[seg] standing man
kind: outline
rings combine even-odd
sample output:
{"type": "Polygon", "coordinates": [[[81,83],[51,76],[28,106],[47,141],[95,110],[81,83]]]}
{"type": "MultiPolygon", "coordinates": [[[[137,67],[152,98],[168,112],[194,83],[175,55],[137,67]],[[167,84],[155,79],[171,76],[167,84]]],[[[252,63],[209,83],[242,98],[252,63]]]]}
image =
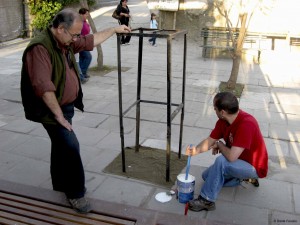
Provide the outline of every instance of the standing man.
{"type": "Polygon", "coordinates": [[[227,92],[223,92],[216,95],[213,102],[216,114],[219,119],[216,124],[210,135],[196,146],[186,148],[186,155],[194,155],[205,152],[211,149],[213,155],[220,153],[221,155],[217,157],[213,165],[203,172],[202,177],[205,182],[197,199],[191,200],[188,204],[191,211],[214,210],[217,197],[222,187],[237,186],[244,180],[251,182],[254,186],[259,187],[258,178],[262,178],[266,177],[268,170],[268,155],[264,140],[257,122],[255,118],[249,114],[239,109],[238,99],[231,93],[227,92]],[[222,138],[224,142],[220,140],[222,138]]]}
{"type": "MultiPolygon", "coordinates": [[[[79,53],[79,64],[82,74],[86,81],[90,76],[87,73],[89,67],[92,60],[92,56],[90,52],[91,51],[82,51],[80,52],[79,53]]],[[[80,16],[81,15],[83,22],[83,26],[81,31],[81,35],[84,36],[90,34],[90,26],[87,21],[87,19],[89,15],[89,10],[85,8],[81,8],[79,11],[80,16]]]]}
{"type": "Polygon", "coordinates": [[[71,206],[79,213],[88,213],[91,209],[89,202],[85,199],[85,176],[80,154],[80,150],[79,143],[72,127],[72,118],[74,114],[74,106],[82,111],[84,107],[82,100],[83,96],[78,71],[74,54],[83,50],[91,51],[93,47],[100,44],[117,32],[130,32],[129,28],[125,26],[121,26],[104,30],[99,32],[82,37],[80,34],[82,29],[82,19],[78,13],[70,9],[64,9],[57,14],[54,18],[51,25],[38,36],[31,41],[25,50],[22,59],[23,63],[21,75],[21,94],[26,118],[33,121],[41,123],[47,131],[51,141],[51,166],[50,170],[52,179],[53,190],[64,192],[71,206]]]}

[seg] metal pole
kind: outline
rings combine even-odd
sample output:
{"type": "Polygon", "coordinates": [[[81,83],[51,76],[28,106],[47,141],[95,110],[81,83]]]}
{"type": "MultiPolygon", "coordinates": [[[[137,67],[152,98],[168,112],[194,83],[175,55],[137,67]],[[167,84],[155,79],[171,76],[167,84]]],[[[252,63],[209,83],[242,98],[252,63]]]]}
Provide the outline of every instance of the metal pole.
{"type": "MultiPolygon", "coordinates": [[[[135,152],[138,152],[139,150],[139,145],[140,127],[140,109],[141,91],[141,80],[142,62],[143,44],[143,37],[142,34],[139,38],[139,42],[138,59],[138,65],[137,84],[137,94],[136,117],[136,139],[135,148],[135,152]]],[[[143,33],[143,31],[141,28],[138,32],[143,33]]]]}
{"type": "Polygon", "coordinates": [[[166,156],[166,181],[169,182],[170,178],[170,161],[171,143],[171,103],[172,105],[171,98],[171,49],[171,39],[169,36],[167,39],[167,137],[166,156]]]}
{"type": "Polygon", "coordinates": [[[181,158],[181,156],[182,141],[183,127],[184,116],[185,102],[185,94],[186,76],[186,62],[187,46],[186,33],[184,36],[184,44],[183,67],[183,72],[182,89],[182,102],[183,106],[181,110],[181,114],[180,129],[179,145],[178,158],[181,158]]]}
{"type": "Polygon", "coordinates": [[[117,51],[118,69],[118,83],[119,101],[119,114],[120,132],[121,142],[122,160],[122,171],[125,172],[126,172],[125,160],[125,156],[124,139],[124,135],[123,118],[122,99],[122,89],[121,70],[121,53],[120,46],[121,41],[120,40],[121,36],[119,35],[117,35],[117,51]]]}

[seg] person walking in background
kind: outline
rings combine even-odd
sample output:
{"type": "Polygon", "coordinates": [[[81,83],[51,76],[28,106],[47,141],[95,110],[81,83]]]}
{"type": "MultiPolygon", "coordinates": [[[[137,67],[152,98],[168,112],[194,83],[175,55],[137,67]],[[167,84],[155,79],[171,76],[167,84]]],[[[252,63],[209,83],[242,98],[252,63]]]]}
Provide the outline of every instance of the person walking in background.
{"type": "MultiPolygon", "coordinates": [[[[158,28],[158,24],[156,20],[156,15],[155,13],[151,13],[150,26],[151,29],[156,29],[158,28]]],[[[156,36],[154,36],[149,39],[149,44],[155,47],[157,46],[156,41],[156,36]]],[[[155,31],[154,34],[156,33],[155,31]]]]}
{"type": "Polygon", "coordinates": [[[77,67],[79,72],[80,78],[81,83],[84,84],[90,79],[86,77],[82,74],[82,73],[79,63],[79,53],[76,53],[75,56],[77,67]]]}
{"type": "MultiPolygon", "coordinates": [[[[79,64],[83,78],[81,79],[82,83],[86,83],[87,82],[89,77],[90,77],[87,72],[89,67],[92,60],[92,56],[90,52],[91,51],[83,51],[79,52],[79,64]]],[[[80,16],[81,15],[83,22],[83,26],[81,31],[81,35],[84,36],[90,34],[90,26],[87,21],[87,19],[89,15],[89,10],[85,8],[81,8],[79,11],[80,16]]]]}
{"type": "MultiPolygon", "coordinates": [[[[117,13],[120,17],[119,21],[121,25],[126,25],[128,27],[129,25],[129,21],[131,17],[130,15],[130,11],[127,5],[128,0],[120,0],[120,3],[117,8],[117,13]]],[[[121,40],[121,45],[129,45],[129,41],[130,43],[131,36],[122,35],[121,40]]]]}
{"type": "Polygon", "coordinates": [[[116,33],[125,33],[130,32],[130,29],[124,25],[106,29],[97,33],[84,36],[80,35],[83,24],[81,16],[76,12],[71,9],[64,9],[57,14],[54,18],[51,25],[37,36],[33,38],[24,51],[22,59],[23,64],[21,74],[21,95],[26,119],[36,122],[41,123],[46,130],[51,140],[51,151],[50,170],[53,189],[56,191],[64,192],[70,204],[74,210],[80,213],[88,213],[91,209],[90,205],[85,197],[85,179],[84,170],[80,154],[80,148],[78,140],[72,128],[72,119],[75,107],[83,112],[84,106],[82,101],[83,96],[78,69],[76,65],[75,54],[81,51],[91,51],[93,47],[102,43],[111,36],[116,33]]]}
{"type": "Polygon", "coordinates": [[[216,115],[219,119],[216,123],[215,127],[207,138],[202,141],[196,146],[188,146],[186,149],[186,155],[194,155],[205,152],[211,149],[213,155],[220,153],[221,155],[217,157],[213,165],[203,172],[202,177],[205,182],[201,189],[200,194],[196,199],[189,201],[188,205],[190,210],[194,211],[209,210],[214,210],[217,197],[222,187],[231,187],[239,185],[243,181],[248,181],[258,188],[259,184],[258,179],[266,177],[268,170],[268,155],[264,140],[257,122],[253,116],[239,109],[238,99],[231,92],[221,92],[214,97],[213,104],[216,115]],[[220,140],[222,138],[224,142],[220,140]]]}

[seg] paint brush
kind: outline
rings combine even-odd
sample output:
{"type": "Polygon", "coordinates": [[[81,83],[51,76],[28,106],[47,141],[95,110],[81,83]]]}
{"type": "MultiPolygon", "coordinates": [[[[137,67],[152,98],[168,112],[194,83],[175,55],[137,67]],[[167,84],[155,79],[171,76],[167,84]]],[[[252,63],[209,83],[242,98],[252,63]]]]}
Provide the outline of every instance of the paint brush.
{"type": "MultiPolygon", "coordinates": [[[[186,179],[187,181],[188,177],[190,166],[191,155],[189,155],[188,158],[186,169],[185,181],[186,179]]],[[[191,143],[189,147],[191,148],[192,147],[191,143]]]]}

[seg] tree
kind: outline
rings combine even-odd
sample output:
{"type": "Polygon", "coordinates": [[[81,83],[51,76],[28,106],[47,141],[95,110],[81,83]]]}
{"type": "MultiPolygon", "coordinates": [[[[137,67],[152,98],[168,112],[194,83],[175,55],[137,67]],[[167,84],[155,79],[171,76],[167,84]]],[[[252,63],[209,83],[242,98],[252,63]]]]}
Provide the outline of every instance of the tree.
{"type": "MultiPolygon", "coordinates": [[[[97,48],[97,63],[99,70],[103,69],[103,53],[101,45],[99,45],[95,48],[97,48]]],[[[97,31],[95,24],[93,20],[89,14],[88,19],[88,21],[90,25],[93,32],[94,33],[98,32],[97,31]]],[[[80,0],[80,2],[81,6],[87,9],[89,9],[88,5],[87,0],[80,0]]]]}
{"type": "Polygon", "coordinates": [[[233,49],[231,52],[231,56],[233,60],[232,68],[230,76],[227,82],[227,89],[234,90],[236,86],[242,54],[243,46],[244,42],[251,19],[256,9],[258,9],[264,13],[266,13],[273,5],[275,0],[214,0],[213,3],[216,8],[221,15],[225,18],[226,24],[226,28],[228,29],[231,42],[233,49]],[[232,18],[234,18],[234,12],[237,12],[238,18],[235,28],[232,22],[232,18]]]}

